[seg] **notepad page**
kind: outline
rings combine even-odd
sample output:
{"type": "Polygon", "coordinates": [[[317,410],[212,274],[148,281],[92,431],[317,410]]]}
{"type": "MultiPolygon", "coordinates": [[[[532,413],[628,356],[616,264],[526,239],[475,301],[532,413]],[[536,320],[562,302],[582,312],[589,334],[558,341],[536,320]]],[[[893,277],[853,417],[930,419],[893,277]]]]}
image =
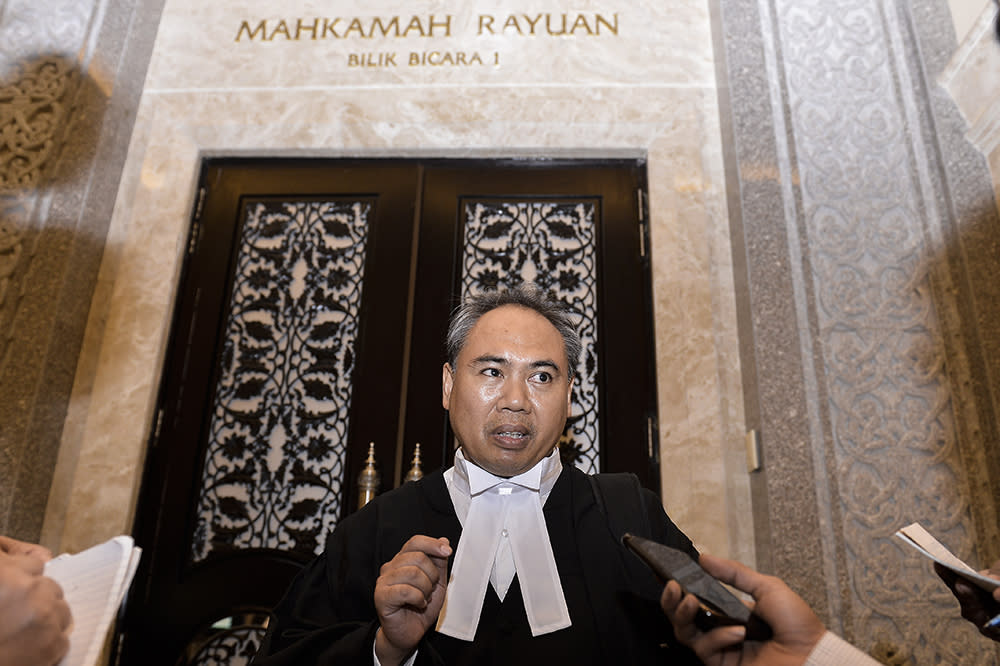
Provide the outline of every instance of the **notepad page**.
{"type": "Polygon", "coordinates": [[[60,664],[67,666],[92,666],[98,660],[107,632],[135,571],[138,554],[130,537],[120,536],[74,555],[62,555],[46,563],[45,574],[59,583],[72,612],[73,620],[69,652],[60,664]]]}
{"type": "Polygon", "coordinates": [[[897,536],[929,558],[943,565],[971,582],[988,591],[1000,586],[1000,581],[980,574],[956,556],[918,523],[913,523],[895,532],[897,536]]]}

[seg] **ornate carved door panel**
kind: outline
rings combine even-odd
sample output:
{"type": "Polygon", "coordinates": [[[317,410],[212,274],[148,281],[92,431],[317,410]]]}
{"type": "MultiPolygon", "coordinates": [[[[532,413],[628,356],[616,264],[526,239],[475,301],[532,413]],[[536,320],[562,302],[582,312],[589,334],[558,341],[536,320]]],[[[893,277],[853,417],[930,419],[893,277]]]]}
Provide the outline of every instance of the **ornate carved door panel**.
{"type": "Polygon", "coordinates": [[[323,537],[345,512],[345,482],[359,465],[348,439],[352,428],[378,441],[396,442],[395,423],[384,412],[397,410],[403,367],[402,347],[409,275],[418,169],[410,164],[231,161],[205,163],[164,374],[157,427],[151,441],[134,532],[145,553],[125,623],[124,664],[175,664],[183,654],[194,664],[239,663],[255,646],[262,629],[252,626],[280,597],[292,576],[322,548],[323,537]]]}
{"type": "Polygon", "coordinates": [[[122,664],[246,664],[262,632],[263,620],[302,564],[321,551],[324,536],[357,504],[355,483],[370,442],[374,441],[385,490],[400,484],[416,441],[422,444],[425,471],[450,463],[453,443],[439,399],[444,330],[448,314],[463,294],[533,280],[567,302],[578,316],[585,344],[571,420],[561,446],[570,461],[589,471],[635,470],[649,487],[657,488],[655,401],[648,267],[642,209],[643,166],[634,162],[419,160],[225,160],[205,162],[165,369],[156,430],[152,437],[134,533],[145,554],[123,623],[122,664]]]}

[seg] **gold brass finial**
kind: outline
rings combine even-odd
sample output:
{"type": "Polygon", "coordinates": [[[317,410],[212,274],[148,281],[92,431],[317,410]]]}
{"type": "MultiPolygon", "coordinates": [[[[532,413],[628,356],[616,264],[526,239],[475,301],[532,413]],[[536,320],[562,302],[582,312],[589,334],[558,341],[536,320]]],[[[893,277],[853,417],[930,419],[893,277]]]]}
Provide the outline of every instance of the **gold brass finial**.
{"type": "Polygon", "coordinates": [[[362,507],[374,498],[378,491],[381,480],[375,457],[375,444],[371,441],[369,448],[365,466],[359,475],[358,480],[359,497],[358,508],[362,507]]]}
{"type": "Polygon", "coordinates": [[[412,460],[411,467],[406,476],[404,482],[420,480],[423,475],[420,452],[420,442],[416,443],[412,460]]]}

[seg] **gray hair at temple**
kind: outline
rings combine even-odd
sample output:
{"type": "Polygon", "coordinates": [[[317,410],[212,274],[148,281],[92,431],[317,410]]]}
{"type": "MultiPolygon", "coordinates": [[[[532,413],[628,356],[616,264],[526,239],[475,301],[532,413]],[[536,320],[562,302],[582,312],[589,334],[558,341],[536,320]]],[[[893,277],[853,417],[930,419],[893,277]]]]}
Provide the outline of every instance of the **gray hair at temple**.
{"type": "Polygon", "coordinates": [[[567,373],[570,380],[575,376],[582,350],[582,342],[572,319],[570,310],[563,304],[551,298],[536,285],[528,284],[502,290],[490,291],[469,297],[453,311],[449,323],[446,340],[446,351],[448,362],[454,369],[459,353],[465,344],[471,330],[482,316],[495,309],[508,305],[514,305],[533,310],[542,316],[553,325],[563,338],[568,364],[567,373]]]}

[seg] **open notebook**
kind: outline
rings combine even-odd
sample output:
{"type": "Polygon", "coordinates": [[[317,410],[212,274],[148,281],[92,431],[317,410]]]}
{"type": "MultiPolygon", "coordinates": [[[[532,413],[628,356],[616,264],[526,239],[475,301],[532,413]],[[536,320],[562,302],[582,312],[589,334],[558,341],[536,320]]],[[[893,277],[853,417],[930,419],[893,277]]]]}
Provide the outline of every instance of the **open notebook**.
{"type": "Polygon", "coordinates": [[[108,541],[73,555],[63,554],[46,563],[45,574],[60,584],[73,616],[73,626],[70,638],[70,650],[61,662],[61,666],[92,666],[98,661],[110,626],[134,576],[141,552],[130,536],[118,536],[108,541]]]}

